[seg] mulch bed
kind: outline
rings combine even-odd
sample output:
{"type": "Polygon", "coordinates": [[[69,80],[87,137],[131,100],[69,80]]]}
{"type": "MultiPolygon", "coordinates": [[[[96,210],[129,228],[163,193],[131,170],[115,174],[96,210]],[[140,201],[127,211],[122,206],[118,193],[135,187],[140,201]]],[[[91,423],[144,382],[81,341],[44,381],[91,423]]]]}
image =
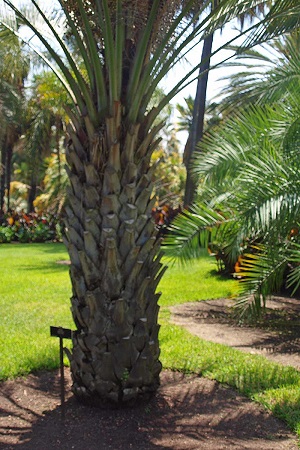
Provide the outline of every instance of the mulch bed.
{"type": "Polygon", "coordinates": [[[149,403],[128,409],[104,410],[88,407],[78,403],[70,393],[70,376],[67,370],[67,393],[65,407],[65,418],[63,418],[60,403],[59,372],[34,373],[26,378],[2,383],[0,391],[0,449],[44,450],[53,449],[120,450],[135,449],[139,450],[162,449],[187,450],[198,449],[211,450],[232,449],[265,450],[297,449],[296,438],[281,421],[275,418],[255,403],[250,401],[233,390],[208,379],[165,371],[161,375],[161,386],[156,396],[151,399],[149,403]]]}

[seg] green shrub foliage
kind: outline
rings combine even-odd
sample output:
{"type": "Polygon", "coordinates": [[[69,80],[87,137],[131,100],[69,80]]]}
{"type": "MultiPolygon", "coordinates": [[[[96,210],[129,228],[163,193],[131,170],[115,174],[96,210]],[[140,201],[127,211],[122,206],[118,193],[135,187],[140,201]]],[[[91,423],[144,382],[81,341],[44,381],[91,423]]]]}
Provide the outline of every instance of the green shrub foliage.
{"type": "Polygon", "coordinates": [[[41,215],[36,213],[11,212],[6,214],[2,220],[0,226],[0,243],[19,242],[23,243],[34,242],[61,241],[63,227],[60,218],[54,215],[46,214],[41,215]]]}

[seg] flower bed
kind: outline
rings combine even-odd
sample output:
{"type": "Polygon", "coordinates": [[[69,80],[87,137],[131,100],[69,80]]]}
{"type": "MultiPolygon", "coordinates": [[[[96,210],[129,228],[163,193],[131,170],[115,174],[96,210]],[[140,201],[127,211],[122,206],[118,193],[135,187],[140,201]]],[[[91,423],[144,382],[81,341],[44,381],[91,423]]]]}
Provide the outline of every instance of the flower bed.
{"type": "Polygon", "coordinates": [[[61,221],[61,219],[53,215],[47,214],[28,213],[20,212],[10,212],[5,215],[0,226],[0,243],[19,242],[25,243],[30,242],[60,241],[62,236],[62,231],[63,227],[61,221]]]}

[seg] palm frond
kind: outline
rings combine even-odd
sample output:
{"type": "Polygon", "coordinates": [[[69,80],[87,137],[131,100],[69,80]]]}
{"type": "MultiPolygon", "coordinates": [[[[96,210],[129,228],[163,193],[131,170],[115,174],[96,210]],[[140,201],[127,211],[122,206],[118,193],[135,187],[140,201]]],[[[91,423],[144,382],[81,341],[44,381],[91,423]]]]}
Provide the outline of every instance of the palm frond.
{"type": "Polygon", "coordinates": [[[283,145],[284,151],[288,156],[296,161],[297,160],[299,156],[300,138],[300,117],[299,117],[289,126],[291,127],[287,127],[284,138],[283,145]]]}
{"type": "MultiPolygon", "coordinates": [[[[299,290],[300,286],[300,244],[295,242],[293,242],[293,243],[290,250],[289,261],[292,265],[292,267],[291,271],[288,275],[287,280],[287,287],[289,288],[293,288],[292,293],[292,295],[296,295],[294,294],[299,290]]],[[[299,228],[299,224],[298,223],[296,229],[298,233],[299,228]]]]}
{"type": "MultiPolygon", "coordinates": [[[[21,21],[31,29],[48,51],[60,70],[44,55],[42,51],[35,47],[32,43],[30,39],[27,39],[16,30],[12,29],[7,21],[6,22],[7,16],[0,17],[0,22],[3,26],[12,31],[15,35],[38,55],[56,75],[72,99],[75,104],[78,103],[78,106],[82,108],[82,111],[85,111],[85,106],[83,102],[80,90],[71,73],[68,68],[64,63],[62,59],[54,49],[52,45],[43,35],[26,17],[13,3],[8,0],[3,0],[21,21]]],[[[46,17],[45,21],[50,23],[46,17]]]]}
{"type": "Polygon", "coordinates": [[[218,28],[222,28],[223,24],[229,22],[234,19],[238,17],[242,17],[246,15],[249,17],[250,12],[254,10],[258,7],[262,7],[262,3],[260,0],[248,1],[250,0],[237,1],[233,0],[229,0],[224,2],[218,2],[218,4],[214,10],[214,13],[210,17],[208,22],[206,25],[207,30],[207,34],[209,34],[218,28]]]}
{"type": "Polygon", "coordinates": [[[276,0],[274,3],[269,12],[256,29],[249,36],[241,47],[241,53],[246,48],[252,47],[275,37],[299,28],[300,20],[300,6],[298,0],[276,0]]]}
{"type": "Polygon", "coordinates": [[[227,221],[222,214],[210,209],[204,205],[198,205],[193,207],[190,211],[184,211],[183,213],[176,217],[169,229],[166,237],[163,242],[163,246],[166,256],[171,259],[178,259],[183,263],[200,256],[201,252],[200,248],[207,248],[210,241],[214,239],[217,234],[221,232],[221,229],[227,221]]]}
{"type": "MultiPolygon", "coordinates": [[[[249,50],[245,50],[242,54],[237,56],[234,61],[225,65],[235,66],[236,68],[243,67],[243,70],[237,72],[232,75],[220,78],[224,81],[228,80],[228,85],[224,90],[226,94],[221,105],[221,110],[227,112],[234,112],[237,106],[242,107],[253,102],[258,102],[264,104],[278,101],[291,93],[295,94],[299,89],[300,57],[299,59],[299,31],[295,30],[291,34],[277,38],[264,47],[264,52],[249,50]]],[[[237,47],[233,47],[233,50],[238,51],[237,47]]]]}
{"type": "Polygon", "coordinates": [[[282,247],[278,246],[272,248],[261,245],[259,246],[252,246],[253,253],[248,253],[243,256],[241,264],[241,269],[238,275],[241,277],[240,284],[241,289],[239,298],[236,302],[235,307],[237,313],[240,317],[247,316],[258,317],[264,308],[268,297],[274,292],[278,291],[282,284],[283,276],[288,260],[286,252],[282,247]]]}
{"type": "MultiPolygon", "coordinates": [[[[97,0],[97,8],[100,20],[103,36],[103,40],[105,43],[104,50],[109,80],[108,84],[110,101],[109,103],[110,113],[112,114],[114,102],[120,100],[120,82],[118,78],[121,76],[120,71],[117,70],[117,62],[114,56],[115,49],[114,34],[110,14],[108,8],[108,2],[104,0],[101,7],[101,2],[97,0]]],[[[82,2],[79,2],[80,12],[82,18],[84,22],[84,29],[86,29],[88,33],[88,45],[91,49],[93,56],[93,61],[97,61],[98,69],[102,75],[103,70],[98,55],[97,45],[93,36],[93,31],[83,4],[82,2]]],[[[104,79],[104,75],[101,76],[101,92],[98,97],[101,102],[101,93],[106,98],[106,92],[104,79]]],[[[120,43],[120,47],[118,50],[118,54],[122,53],[124,42],[123,38],[120,43]]],[[[120,8],[120,2],[117,2],[118,8],[120,8]]]]}
{"type": "Polygon", "coordinates": [[[199,178],[205,176],[220,183],[226,178],[236,179],[239,172],[243,172],[244,167],[247,162],[258,156],[261,161],[265,156],[264,146],[270,148],[274,136],[272,128],[275,118],[279,124],[281,118],[284,127],[286,124],[286,117],[279,106],[275,111],[273,106],[252,106],[244,110],[236,113],[233,117],[228,119],[222,127],[214,130],[205,136],[197,154],[194,159],[194,170],[199,178]]]}

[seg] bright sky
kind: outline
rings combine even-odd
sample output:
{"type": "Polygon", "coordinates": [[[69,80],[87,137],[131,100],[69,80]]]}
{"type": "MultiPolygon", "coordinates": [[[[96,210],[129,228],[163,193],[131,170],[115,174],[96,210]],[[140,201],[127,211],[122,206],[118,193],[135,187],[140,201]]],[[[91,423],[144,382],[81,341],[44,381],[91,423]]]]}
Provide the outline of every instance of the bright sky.
{"type": "MultiPolygon", "coordinates": [[[[176,67],[165,79],[161,85],[163,89],[168,89],[186,75],[187,71],[200,62],[202,50],[202,44],[200,44],[191,51],[188,57],[188,61],[176,66],[176,67]]],[[[212,99],[220,93],[225,84],[225,80],[220,80],[222,77],[230,75],[234,70],[234,68],[225,67],[221,67],[216,69],[211,70],[209,74],[208,81],[207,100],[212,99]]],[[[213,44],[213,51],[215,51],[235,36],[238,33],[233,28],[233,26],[227,25],[221,33],[219,32],[215,33],[213,44]]],[[[185,104],[184,98],[190,96],[195,97],[196,92],[197,82],[195,81],[175,96],[171,103],[175,106],[178,102],[183,105],[185,104]]],[[[218,63],[228,57],[229,51],[222,50],[211,59],[211,66],[218,63]]],[[[187,137],[187,132],[177,133],[183,150],[187,137]]],[[[174,107],[174,122],[176,122],[176,111],[174,107]]]]}
{"type": "MultiPolygon", "coordinates": [[[[191,70],[192,66],[200,62],[202,50],[202,45],[200,45],[191,51],[188,57],[188,61],[178,65],[174,71],[166,78],[166,86],[169,81],[171,85],[176,79],[177,81],[185,75],[188,70],[191,70]]],[[[230,73],[230,69],[220,69],[211,70],[209,75],[208,88],[208,98],[210,99],[216,95],[222,88],[224,82],[217,81],[220,77],[230,73]]],[[[214,51],[228,41],[235,33],[229,28],[221,34],[219,33],[215,33],[213,44],[213,51],[214,51]]],[[[177,103],[189,95],[195,96],[197,82],[196,81],[191,84],[175,97],[173,103],[177,103]]],[[[211,65],[213,65],[218,62],[227,57],[228,52],[224,51],[219,51],[221,52],[212,58],[211,65]]]]}

